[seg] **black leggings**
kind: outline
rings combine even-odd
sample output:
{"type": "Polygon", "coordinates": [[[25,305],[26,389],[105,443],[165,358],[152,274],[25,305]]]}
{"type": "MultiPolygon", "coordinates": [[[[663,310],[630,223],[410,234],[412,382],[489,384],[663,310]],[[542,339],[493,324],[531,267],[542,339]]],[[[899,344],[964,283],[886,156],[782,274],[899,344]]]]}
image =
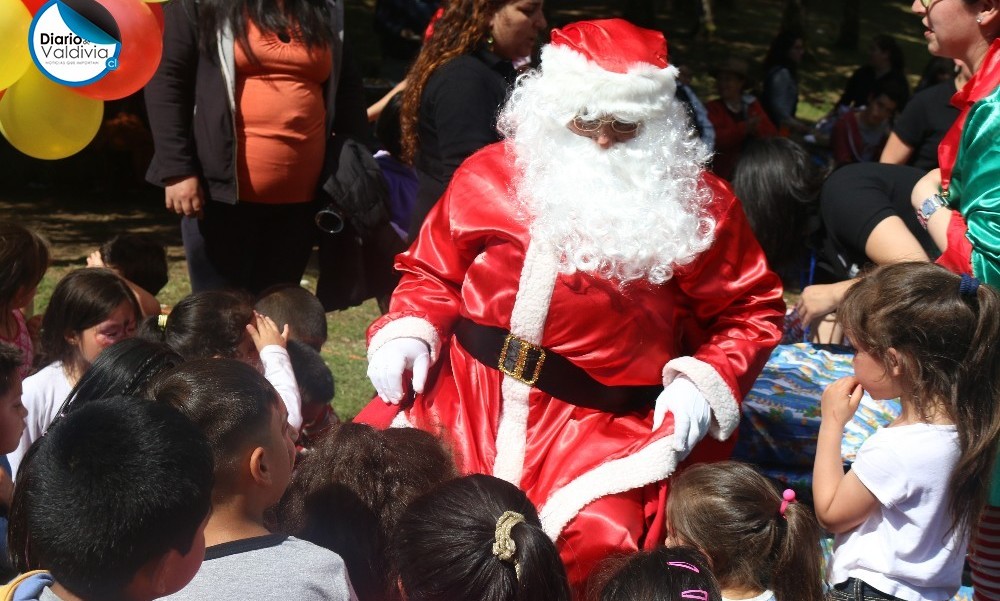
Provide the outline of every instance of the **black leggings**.
{"type": "MultiPolygon", "coordinates": [[[[827,252],[827,261],[840,263],[834,267],[850,271],[851,265],[862,266],[870,262],[864,251],[870,234],[880,222],[891,216],[899,216],[930,257],[935,258],[940,254],[929,234],[921,227],[911,204],[911,193],[914,185],[926,173],[913,167],[875,163],[859,163],[845,166],[832,173],[824,184],[820,196],[821,213],[832,251],[827,252]]],[[[848,277],[854,274],[844,273],[848,277]]]]}

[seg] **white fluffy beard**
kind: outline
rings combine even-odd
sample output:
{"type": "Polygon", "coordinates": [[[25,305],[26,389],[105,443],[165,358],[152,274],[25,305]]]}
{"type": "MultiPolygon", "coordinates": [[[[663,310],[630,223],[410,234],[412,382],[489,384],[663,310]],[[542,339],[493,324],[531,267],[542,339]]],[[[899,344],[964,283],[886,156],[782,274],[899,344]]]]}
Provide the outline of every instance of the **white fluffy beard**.
{"type": "MultiPolygon", "coordinates": [[[[542,108],[519,88],[501,116],[501,124],[510,139],[518,174],[513,186],[518,199],[527,208],[532,239],[549,241],[559,253],[562,273],[586,272],[625,284],[642,278],[657,286],[672,278],[675,267],[688,264],[712,244],[716,222],[705,212],[712,193],[700,183],[708,150],[693,136],[680,103],[673,103],[668,115],[644,122],[638,137],[604,150],[591,139],[576,135],[542,108]]],[[[625,120],[636,116],[616,115],[625,120]]]]}

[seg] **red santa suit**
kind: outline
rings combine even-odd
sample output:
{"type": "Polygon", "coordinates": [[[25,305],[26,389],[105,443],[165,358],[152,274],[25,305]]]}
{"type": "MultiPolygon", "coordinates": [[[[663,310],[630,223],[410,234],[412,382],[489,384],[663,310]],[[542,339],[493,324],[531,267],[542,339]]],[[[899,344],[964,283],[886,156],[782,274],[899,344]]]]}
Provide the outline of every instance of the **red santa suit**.
{"type": "MultiPolygon", "coordinates": [[[[396,408],[376,398],[358,419],[377,424],[411,425],[443,435],[452,446],[462,472],[492,474],[519,485],[539,509],[544,529],[557,543],[574,585],[580,585],[598,560],[613,552],[630,551],[662,543],[666,480],[679,463],[672,444],[673,425],[670,416],[659,430],[651,431],[653,404],[649,397],[613,412],[566,402],[474,358],[455,336],[456,326],[469,322],[501,329],[564,358],[605,386],[663,386],[681,374],[692,380],[708,401],[714,416],[710,437],[697,445],[687,461],[719,460],[728,457],[740,414],[739,405],[780,337],[779,325],[784,309],[780,280],[769,269],[738,202],[724,182],[707,173],[702,181],[714,196],[707,211],[717,221],[714,245],[659,287],[642,280],[624,286],[583,273],[559,274],[557,257],[545,243],[531,240],[528,220],[510,188],[515,172],[508,147],[500,142],[473,155],[457,172],[445,195],[430,214],[417,241],[396,263],[403,276],[393,295],[389,312],[369,329],[369,356],[389,340],[414,336],[429,344],[433,365],[426,391],[393,417],[396,408]]],[[[529,380],[534,374],[531,365],[520,379],[529,380]]]]}

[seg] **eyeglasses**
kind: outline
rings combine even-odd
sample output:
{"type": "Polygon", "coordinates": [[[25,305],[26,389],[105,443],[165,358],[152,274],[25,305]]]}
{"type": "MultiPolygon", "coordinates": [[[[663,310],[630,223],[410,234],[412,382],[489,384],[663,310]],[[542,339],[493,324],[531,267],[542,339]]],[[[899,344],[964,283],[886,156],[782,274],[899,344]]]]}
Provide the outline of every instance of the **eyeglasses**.
{"type": "Polygon", "coordinates": [[[575,116],[572,122],[574,127],[582,132],[589,133],[593,133],[599,131],[605,124],[609,124],[615,133],[623,135],[632,136],[636,134],[641,124],[637,122],[622,121],[617,119],[611,118],[585,119],[580,116],[575,116]]]}
{"type": "Polygon", "coordinates": [[[938,0],[920,0],[921,5],[926,9],[929,9],[931,5],[935,3],[938,0]]]}

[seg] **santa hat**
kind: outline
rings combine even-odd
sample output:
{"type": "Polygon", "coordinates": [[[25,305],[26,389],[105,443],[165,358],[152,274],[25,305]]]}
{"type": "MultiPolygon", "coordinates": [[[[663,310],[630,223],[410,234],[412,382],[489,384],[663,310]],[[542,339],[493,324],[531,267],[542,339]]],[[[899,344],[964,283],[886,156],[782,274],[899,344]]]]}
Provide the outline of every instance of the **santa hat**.
{"type": "Polygon", "coordinates": [[[543,48],[540,79],[546,88],[552,91],[551,100],[567,113],[592,115],[611,114],[624,119],[641,120],[663,112],[675,96],[677,70],[667,63],[667,43],[662,33],[638,27],[622,19],[607,19],[574,23],[552,31],[550,44],[543,48]]]}

